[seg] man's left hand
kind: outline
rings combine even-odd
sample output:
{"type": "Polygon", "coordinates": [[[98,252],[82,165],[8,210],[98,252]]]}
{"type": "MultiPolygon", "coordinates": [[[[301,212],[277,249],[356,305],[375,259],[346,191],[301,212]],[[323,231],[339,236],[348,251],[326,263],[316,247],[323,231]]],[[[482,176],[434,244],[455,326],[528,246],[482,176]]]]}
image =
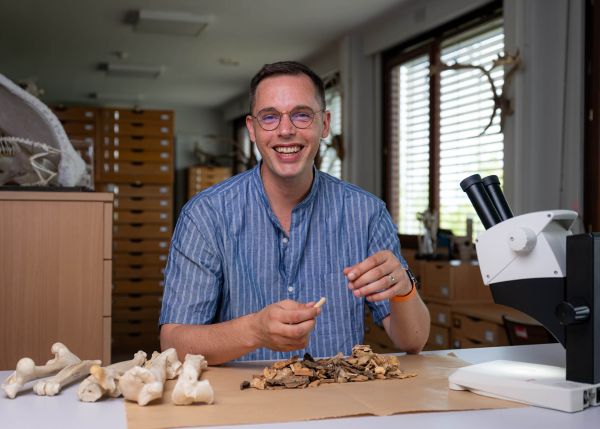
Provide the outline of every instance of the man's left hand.
{"type": "Polygon", "coordinates": [[[402,265],[392,252],[388,250],[384,250],[376,253],[370,256],[361,262],[353,266],[345,268],[343,271],[349,281],[348,287],[351,289],[356,297],[365,297],[369,301],[381,301],[397,295],[404,295],[410,292],[412,284],[402,265]]]}

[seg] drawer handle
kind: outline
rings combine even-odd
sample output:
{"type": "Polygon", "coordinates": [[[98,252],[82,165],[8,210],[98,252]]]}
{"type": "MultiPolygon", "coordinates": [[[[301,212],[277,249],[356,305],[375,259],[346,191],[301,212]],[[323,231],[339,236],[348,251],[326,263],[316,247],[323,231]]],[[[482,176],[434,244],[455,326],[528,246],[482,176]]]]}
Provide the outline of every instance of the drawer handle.
{"type": "Polygon", "coordinates": [[[138,189],[143,187],[144,185],[141,183],[133,183],[128,186],[135,188],[139,188],[138,189]]]}
{"type": "Polygon", "coordinates": [[[141,311],[142,309],[142,307],[140,306],[137,306],[133,307],[129,307],[128,310],[134,312],[141,311]]]}
{"type": "MultiPolygon", "coordinates": [[[[128,266],[132,269],[140,269],[144,266],[143,265],[137,264],[132,264],[134,265],[130,265],[128,266]]],[[[134,281],[139,281],[139,279],[135,279],[134,281]]]]}
{"type": "Polygon", "coordinates": [[[128,254],[131,256],[142,256],[143,253],[141,252],[129,252],[128,254]]]}
{"type": "Polygon", "coordinates": [[[144,200],[144,197],[137,196],[133,196],[131,197],[130,197],[132,201],[140,201],[144,200]]]}
{"type": "Polygon", "coordinates": [[[135,140],[143,140],[144,138],[144,136],[140,136],[134,135],[129,137],[132,139],[135,140]]]}
{"type": "Polygon", "coordinates": [[[131,122],[131,126],[136,127],[142,127],[145,125],[141,122],[131,122]]]}
{"type": "Polygon", "coordinates": [[[143,239],[137,238],[136,238],[129,239],[130,242],[135,243],[139,243],[143,242],[143,239]]]}
{"type": "Polygon", "coordinates": [[[131,163],[132,165],[139,166],[144,165],[144,162],[138,161],[132,161],[131,163]]]}
{"type": "Polygon", "coordinates": [[[128,323],[133,324],[140,324],[142,321],[138,319],[130,319],[129,318],[128,323]]]}
{"type": "Polygon", "coordinates": [[[142,214],[143,212],[143,210],[139,209],[134,209],[129,211],[133,214],[142,214]]]}
{"type": "Polygon", "coordinates": [[[142,282],[142,279],[140,278],[134,278],[136,277],[128,279],[129,282],[136,283],[142,282]]]}
{"type": "Polygon", "coordinates": [[[144,149],[140,148],[132,148],[131,151],[135,153],[140,153],[144,152],[144,149]]]}

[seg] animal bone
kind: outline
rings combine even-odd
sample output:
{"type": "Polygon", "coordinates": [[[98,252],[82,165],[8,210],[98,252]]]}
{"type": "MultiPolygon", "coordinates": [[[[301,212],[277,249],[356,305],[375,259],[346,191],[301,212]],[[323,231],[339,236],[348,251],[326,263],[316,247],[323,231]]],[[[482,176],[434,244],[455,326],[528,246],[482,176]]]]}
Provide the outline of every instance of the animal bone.
{"type": "Polygon", "coordinates": [[[177,354],[174,348],[170,348],[161,353],[153,353],[151,360],[147,362],[143,367],[135,367],[125,372],[119,381],[119,386],[125,398],[132,401],[136,401],[140,406],[144,406],[154,399],[161,398],[164,390],[164,384],[165,380],[174,378],[178,375],[181,368],[181,362],[177,359],[177,354]]]}
{"type": "Polygon", "coordinates": [[[91,375],[81,382],[77,394],[80,400],[84,402],[95,402],[106,394],[112,397],[117,397],[121,395],[121,391],[119,387],[118,381],[123,374],[128,370],[136,366],[141,366],[146,360],[146,353],[142,351],[138,351],[132,360],[125,361],[116,363],[106,367],[102,367],[94,365],[90,369],[91,375]]]}
{"type": "Polygon", "coordinates": [[[9,398],[14,399],[22,386],[29,381],[49,376],[54,374],[67,366],[81,362],[82,361],[63,344],[58,342],[52,345],[51,350],[55,357],[47,362],[44,366],[35,366],[33,359],[25,357],[21,359],[17,362],[16,369],[5,381],[1,386],[9,398]]]}
{"type": "Polygon", "coordinates": [[[316,303],[315,303],[313,307],[315,308],[319,308],[323,306],[326,302],[326,298],[325,297],[321,297],[319,301],[316,303]]]}
{"type": "Polygon", "coordinates": [[[67,366],[60,371],[54,376],[47,379],[41,380],[34,385],[33,389],[36,394],[42,396],[53,396],[57,394],[66,386],[86,376],[89,372],[92,366],[101,364],[101,360],[85,360],[78,363],[67,366]]]}
{"type": "Polygon", "coordinates": [[[177,405],[189,405],[195,402],[204,402],[212,405],[214,398],[214,392],[208,380],[200,381],[198,379],[202,370],[207,367],[207,362],[204,356],[187,354],[184,361],[181,374],[172,393],[172,402],[177,405]]]}

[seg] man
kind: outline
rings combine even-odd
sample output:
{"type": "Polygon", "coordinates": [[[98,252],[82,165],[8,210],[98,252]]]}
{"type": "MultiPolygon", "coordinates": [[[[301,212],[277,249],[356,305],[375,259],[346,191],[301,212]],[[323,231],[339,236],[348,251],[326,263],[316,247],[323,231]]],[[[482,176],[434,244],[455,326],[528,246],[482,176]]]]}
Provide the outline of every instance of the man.
{"type": "Polygon", "coordinates": [[[313,164],[320,142],[329,133],[330,115],[325,108],[323,82],[312,70],[297,62],[281,62],[264,66],[252,80],[250,91],[251,114],[245,119],[249,134],[263,157],[259,165],[195,196],[182,210],[172,242],[165,278],[165,288],[160,322],[162,348],[175,347],[181,357],[188,353],[203,354],[212,365],[234,360],[281,359],[307,351],[314,356],[330,356],[340,351],[349,354],[352,346],[363,341],[365,302],[369,305],[376,321],[382,323],[397,348],[417,354],[426,342],[429,330],[429,315],[405,269],[395,228],[383,202],[367,192],[316,170],[313,164]],[[327,297],[327,303],[320,309],[313,306],[320,297],[327,297]]]}

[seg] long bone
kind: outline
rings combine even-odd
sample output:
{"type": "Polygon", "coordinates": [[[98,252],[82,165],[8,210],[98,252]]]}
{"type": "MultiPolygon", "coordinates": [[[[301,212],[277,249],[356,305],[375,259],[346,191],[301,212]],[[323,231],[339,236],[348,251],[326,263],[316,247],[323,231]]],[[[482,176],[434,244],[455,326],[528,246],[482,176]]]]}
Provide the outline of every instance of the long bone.
{"type": "Polygon", "coordinates": [[[113,397],[117,397],[121,395],[118,382],[121,376],[128,370],[136,366],[141,366],[146,360],[146,353],[142,351],[138,351],[131,360],[119,362],[106,367],[102,367],[94,365],[90,369],[91,375],[82,381],[78,388],[77,397],[84,402],[94,402],[106,395],[113,397]]]}
{"type": "Polygon", "coordinates": [[[54,374],[69,365],[81,362],[82,361],[63,344],[58,342],[52,345],[51,350],[55,357],[42,366],[36,366],[32,359],[26,357],[21,359],[17,362],[16,369],[5,381],[1,386],[9,398],[14,399],[23,385],[29,381],[49,376],[54,374]]]}
{"type": "Polygon", "coordinates": [[[204,356],[187,354],[184,361],[181,374],[180,374],[175,387],[172,393],[172,402],[177,405],[189,405],[196,402],[204,402],[212,405],[214,398],[214,392],[210,384],[207,380],[202,381],[198,380],[201,371],[207,367],[207,362],[204,356]]]}
{"type": "Polygon", "coordinates": [[[42,396],[53,396],[57,394],[66,386],[84,377],[89,374],[90,368],[94,365],[101,365],[101,360],[85,360],[78,363],[70,365],[64,368],[52,377],[36,382],[33,389],[36,394],[42,396]]]}
{"type": "Polygon", "coordinates": [[[164,383],[167,378],[172,379],[177,376],[181,368],[181,363],[177,357],[177,353],[173,347],[161,353],[153,353],[152,359],[145,364],[144,367],[135,367],[125,372],[119,381],[119,386],[125,398],[132,401],[136,401],[141,407],[156,399],[161,398],[164,390],[164,383]]]}

